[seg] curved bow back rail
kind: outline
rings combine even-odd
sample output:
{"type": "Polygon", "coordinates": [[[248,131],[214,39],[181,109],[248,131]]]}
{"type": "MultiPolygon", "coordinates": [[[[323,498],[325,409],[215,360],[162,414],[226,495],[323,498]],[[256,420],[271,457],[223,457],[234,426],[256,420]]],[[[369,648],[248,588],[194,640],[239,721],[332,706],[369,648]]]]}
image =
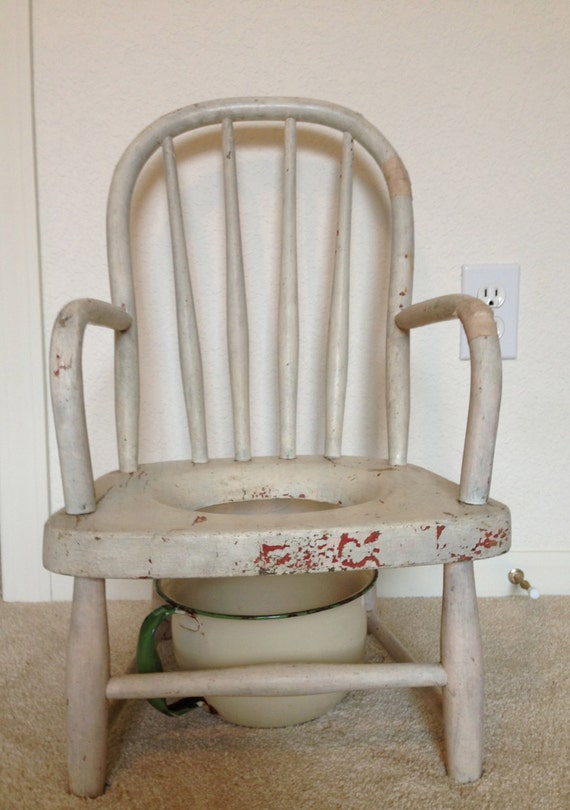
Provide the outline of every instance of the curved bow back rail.
{"type": "MultiPolygon", "coordinates": [[[[394,326],[394,314],[411,301],[413,260],[413,220],[410,183],[401,160],[384,136],[361,116],[345,108],[314,101],[276,97],[272,99],[232,99],[190,106],[164,116],[142,132],[125,152],[116,169],[109,196],[107,220],[109,264],[113,302],[137,320],[130,240],[130,208],[135,183],[145,163],[162,145],[170,212],[177,297],[179,340],[183,381],[194,461],[207,461],[203,371],[188,267],[181,202],[176,170],[175,137],[206,126],[220,125],[225,195],[226,228],[228,344],[236,460],[248,460],[251,456],[248,354],[248,318],[245,288],[234,124],[241,122],[283,122],[284,170],[283,174],[282,253],[279,308],[278,371],[280,397],[281,457],[294,458],[296,451],[299,330],[296,241],[296,123],[318,124],[343,133],[337,232],[327,356],[325,454],[335,457],[341,454],[349,347],[348,306],[353,150],[356,141],[372,156],[385,178],[392,206],[390,284],[389,288],[387,349],[388,365],[387,391],[390,463],[405,464],[409,414],[408,335],[394,326]]],[[[116,385],[118,393],[117,426],[121,470],[134,471],[138,460],[138,368],[136,328],[117,337],[116,385]]]]}

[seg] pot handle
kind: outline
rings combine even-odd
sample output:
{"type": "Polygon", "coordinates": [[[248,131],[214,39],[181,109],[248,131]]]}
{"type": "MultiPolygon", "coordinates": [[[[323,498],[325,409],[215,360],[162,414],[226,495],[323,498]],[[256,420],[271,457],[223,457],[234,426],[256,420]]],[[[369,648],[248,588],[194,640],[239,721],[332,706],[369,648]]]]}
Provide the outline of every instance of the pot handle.
{"type": "MultiPolygon", "coordinates": [[[[163,671],[162,663],[156,647],[156,632],[163,621],[180,610],[173,606],[164,604],[156,608],[144,619],[139,632],[136,655],[136,667],[138,673],[154,673],[163,671]]],[[[183,714],[203,703],[203,698],[195,697],[185,697],[171,704],[167,704],[166,699],[162,698],[149,699],[148,701],[155,709],[169,716],[178,716],[183,714]]]]}

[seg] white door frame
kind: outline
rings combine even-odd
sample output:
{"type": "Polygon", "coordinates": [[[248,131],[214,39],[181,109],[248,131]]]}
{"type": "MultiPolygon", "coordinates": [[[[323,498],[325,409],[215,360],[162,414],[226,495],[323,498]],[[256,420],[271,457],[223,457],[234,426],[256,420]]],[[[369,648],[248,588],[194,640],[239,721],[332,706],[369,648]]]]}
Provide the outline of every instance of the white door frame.
{"type": "Polygon", "coordinates": [[[2,565],[2,593],[5,601],[45,601],[51,599],[51,575],[43,569],[41,556],[42,526],[49,512],[49,495],[43,330],[35,168],[31,47],[31,7],[25,0],[1,0],[0,5],[0,50],[4,63],[0,78],[0,189],[0,366],[2,373],[0,388],[0,542],[2,565]]]}

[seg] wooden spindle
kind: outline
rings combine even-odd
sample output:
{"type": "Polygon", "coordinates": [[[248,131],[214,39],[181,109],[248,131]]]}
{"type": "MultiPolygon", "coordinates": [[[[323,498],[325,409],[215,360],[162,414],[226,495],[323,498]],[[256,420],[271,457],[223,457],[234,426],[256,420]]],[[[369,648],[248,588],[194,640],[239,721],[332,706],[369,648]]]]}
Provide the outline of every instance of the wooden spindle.
{"type": "Polygon", "coordinates": [[[340,455],[347,382],[348,354],[349,300],[349,273],[352,197],[353,137],[348,133],[344,133],[343,139],[338,219],[333,284],[329,328],[327,358],[326,407],[325,428],[325,456],[336,457],[340,455]]]}
{"type": "Polygon", "coordinates": [[[226,226],[227,288],[227,314],[228,344],[234,427],[235,449],[235,460],[249,460],[251,455],[249,398],[249,345],[243,257],[240,223],[233,123],[229,118],[222,121],[222,132],[226,226]]]}
{"type": "Polygon", "coordinates": [[[208,458],[206,431],[205,406],[202,364],[198,331],[190,276],[177,168],[172,138],[168,135],[163,142],[163,153],[170,223],[175,283],[179,349],[183,386],[192,450],[192,454],[194,462],[206,462],[208,458]]]}
{"type": "Polygon", "coordinates": [[[412,200],[410,195],[392,197],[391,264],[387,321],[386,366],[386,393],[389,459],[390,464],[403,467],[407,462],[410,410],[410,337],[408,332],[399,328],[395,320],[399,312],[410,304],[412,299],[413,266],[414,258],[414,238],[412,200]]]}
{"type": "Polygon", "coordinates": [[[296,454],[296,425],[298,381],[299,325],[297,268],[296,189],[296,121],[290,117],[285,123],[285,142],[283,194],[282,248],[279,311],[279,392],[280,414],[280,453],[282,458],[294,458],[296,454]]]}

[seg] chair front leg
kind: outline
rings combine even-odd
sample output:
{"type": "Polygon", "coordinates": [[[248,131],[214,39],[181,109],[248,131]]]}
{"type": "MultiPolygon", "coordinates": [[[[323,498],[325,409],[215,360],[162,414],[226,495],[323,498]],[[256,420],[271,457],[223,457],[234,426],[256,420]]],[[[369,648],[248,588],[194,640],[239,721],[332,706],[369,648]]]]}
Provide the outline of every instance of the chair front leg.
{"type": "Polygon", "coordinates": [[[484,700],[483,693],[483,655],[472,561],[447,564],[444,567],[444,577],[441,634],[441,660],[447,675],[447,684],[443,689],[443,716],[448,774],[454,780],[462,783],[476,781],[482,773],[484,700]]]}
{"type": "Polygon", "coordinates": [[[106,689],[110,674],[110,659],[105,591],[105,581],[101,579],[75,578],[67,659],[67,718],[69,779],[71,792],[81,797],[95,797],[104,792],[107,743],[108,708],[106,689]]]}

